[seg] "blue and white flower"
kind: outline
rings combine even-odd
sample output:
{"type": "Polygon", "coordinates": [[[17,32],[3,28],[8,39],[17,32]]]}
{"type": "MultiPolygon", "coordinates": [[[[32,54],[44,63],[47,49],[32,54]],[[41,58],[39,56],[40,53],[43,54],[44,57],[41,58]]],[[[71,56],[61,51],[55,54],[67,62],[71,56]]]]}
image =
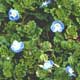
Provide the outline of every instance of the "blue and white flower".
{"type": "Polygon", "coordinates": [[[40,8],[45,7],[49,6],[47,5],[51,3],[51,0],[49,0],[44,2],[43,2],[41,6],[40,7],[40,8]]]}
{"type": "Polygon", "coordinates": [[[15,21],[19,20],[20,16],[18,11],[14,9],[11,8],[9,11],[8,16],[9,16],[9,20],[14,21],[15,21]]]}
{"type": "Polygon", "coordinates": [[[53,67],[54,64],[56,67],[60,67],[51,60],[47,60],[49,61],[45,61],[43,65],[39,65],[39,67],[44,68],[42,69],[47,70],[53,67]]]}
{"type": "Polygon", "coordinates": [[[60,21],[57,20],[53,22],[50,28],[52,32],[62,32],[64,29],[64,24],[60,21]]]}
{"type": "Polygon", "coordinates": [[[75,76],[73,77],[77,76],[74,74],[74,70],[70,67],[72,66],[67,66],[66,68],[66,72],[70,75],[68,76],[75,76]]]}
{"type": "Polygon", "coordinates": [[[16,53],[20,53],[24,48],[24,43],[23,42],[19,42],[15,40],[14,40],[10,48],[11,48],[12,51],[16,53]]]}
{"type": "Polygon", "coordinates": [[[54,63],[52,60],[49,60],[45,62],[42,66],[43,69],[47,70],[53,67],[54,63]]]}

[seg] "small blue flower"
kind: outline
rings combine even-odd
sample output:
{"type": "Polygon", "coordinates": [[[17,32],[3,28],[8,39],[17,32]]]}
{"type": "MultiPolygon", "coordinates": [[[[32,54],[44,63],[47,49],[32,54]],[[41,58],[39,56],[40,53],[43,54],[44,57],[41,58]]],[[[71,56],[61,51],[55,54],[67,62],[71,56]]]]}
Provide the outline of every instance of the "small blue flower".
{"type": "Polygon", "coordinates": [[[53,67],[54,63],[52,60],[49,60],[45,62],[43,66],[43,69],[48,70],[48,69],[53,67]]]}
{"type": "Polygon", "coordinates": [[[42,69],[47,70],[53,67],[53,66],[60,67],[60,66],[56,64],[51,60],[46,60],[48,61],[45,61],[43,65],[39,65],[39,67],[44,68],[42,69]]]}
{"type": "Polygon", "coordinates": [[[19,20],[20,16],[19,17],[19,12],[18,11],[14,9],[10,9],[8,14],[9,18],[9,20],[14,21],[15,21],[19,20]]]}
{"type": "Polygon", "coordinates": [[[24,48],[24,43],[23,42],[19,42],[15,40],[14,40],[10,48],[11,48],[12,51],[16,53],[20,53],[24,48]]]}
{"type": "Polygon", "coordinates": [[[44,2],[43,2],[41,6],[40,7],[40,8],[45,7],[49,6],[47,5],[51,3],[51,0],[49,0],[44,2]]]}
{"type": "Polygon", "coordinates": [[[66,71],[69,75],[70,76],[74,76],[75,78],[76,74],[75,76],[74,71],[70,66],[68,66],[66,67],[66,71]]]}
{"type": "Polygon", "coordinates": [[[64,24],[60,21],[57,20],[53,22],[50,28],[52,32],[62,32],[64,29],[64,24]]]}

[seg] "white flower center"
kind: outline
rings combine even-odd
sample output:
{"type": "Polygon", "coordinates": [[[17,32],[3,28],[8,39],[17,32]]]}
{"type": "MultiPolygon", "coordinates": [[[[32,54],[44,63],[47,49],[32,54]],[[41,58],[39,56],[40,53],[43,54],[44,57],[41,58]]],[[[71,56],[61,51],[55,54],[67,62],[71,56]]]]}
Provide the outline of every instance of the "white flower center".
{"type": "Polygon", "coordinates": [[[14,41],[13,46],[16,50],[20,48],[20,43],[16,41],[14,41]]]}
{"type": "Polygon", "coordinates": [[[51,68],[53,65],[49,62],[45,62],[43,67],[46,69],[51,68]]]}
{"type": "Polygon", "coordinates": [[[16,12],[12,12],[12,16],[16,17],[14,16],[16,16],[16,12]]]}
{"type": "Polygon", "coordinates": [[[58,29],[61,28],[61,25],[58,23],[57,23],[53,26],[56,26],[54,27],[58,29]]]}
{"type": "Polygon", "coordinates": [[[54,25],[55,29],[55,33],[57,31],[61,31],[62,29],[61,25],[58,23],[57,23],[54,25]]]}
{"type": "Polygon", "coordinates": [[[70,68],[69,71],[70,75],[71,74],[74,72],[73,69],[70,68]]]}

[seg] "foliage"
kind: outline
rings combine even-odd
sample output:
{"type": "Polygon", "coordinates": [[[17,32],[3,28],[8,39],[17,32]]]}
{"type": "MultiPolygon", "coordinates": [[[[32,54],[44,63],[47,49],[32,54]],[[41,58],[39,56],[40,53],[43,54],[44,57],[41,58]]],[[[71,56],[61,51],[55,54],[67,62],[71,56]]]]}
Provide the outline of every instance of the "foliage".
{"type": "Polygon", "coordinates": [[[73,80],[79,80],[80,80],[80,0],[52,0],[51,4],[47,5],[49,6],[47,7],[40,8],[41,4],[46,0],[0,0],[0,71],[1,75],[0,76],[0,80],[72,80],[74,79],[68,75],[65,71],[65,68],[68,64],[72,66],[78,76],[73,80]],[[54,20],[60,20],[64,23],[65,27],[65,30],[61,33],[55,32],[57,33],[52,33],[50,29],[50,27],[52,23],[54,20]],[[11,44],[14,40],[23,41],[25,45],[25,46],[24,50],[20,53],[19,54],[13,53],[10,49],[11,44]],[[45,61],[49,59],[51,59],[61,67],[59,68],[53,67],[51,70],[51,72],[43,70],[37,65],[41,64],[45,61]],[[8,10],[12,8],[13,8],[19,11],[20,15],[20,19],[17,21],[10,21],[8,18],[8,10]]]}

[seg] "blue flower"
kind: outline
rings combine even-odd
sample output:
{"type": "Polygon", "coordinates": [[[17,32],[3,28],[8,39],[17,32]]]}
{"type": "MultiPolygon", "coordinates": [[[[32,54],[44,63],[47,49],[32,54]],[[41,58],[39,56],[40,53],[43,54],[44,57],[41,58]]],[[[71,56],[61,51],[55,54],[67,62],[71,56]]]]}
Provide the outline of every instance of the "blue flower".
{"type": "Polygon", "coordinates": [[[15,40],[14,40],[10,48],[11,48],[12,51],[16,53],[20,53],[24,48],[24,43],[23,42],[19,42],[15,40]]]}
{"type": "Polygon", "coordinates": [[[57,20],[53,22],[50,28],[52,32],[62,32],[64,29],[64,24],[60,21],[57,20]]]}
{"type": "Polygon", "coordinates": [[[43,69],[47,70],[53,67],[54,63],[52,60],[49,60],[45,62],[43,66],[43,69]]]}
{"type": "Polygon", "coordinates": [[[43,2],[41,6],[40,7],[40,8],[45,7],[49,6],[47,5],[51,3],[51,0],[49,0],[44,2],[43,2]]]}
{"type": "Polygon", "coordinates": [[[10,9],[8,14],[9,18],[9,20],[14,21],[15,21],[19,20],[20,16],[19,17],[19,12],[18,11],[14,9],[10,9]]]}
{"type": "Polygon", "coordinates": [[[39,65],[39,67],[44,68],[42,69],[47,70],[53,67],[53,66],[60,67],[60,66],[56,64],[51,60],[46,60],[48,61],[45,61],[43,65],[39,65]]]}
{"type": "Polygon", "coordinates": [[[70,66],[68,66],[66,67],[66,71],[69,75],[70,76],[74,76],[75,78],[76,74],[75,76],[74,71],[70,66]]]}

